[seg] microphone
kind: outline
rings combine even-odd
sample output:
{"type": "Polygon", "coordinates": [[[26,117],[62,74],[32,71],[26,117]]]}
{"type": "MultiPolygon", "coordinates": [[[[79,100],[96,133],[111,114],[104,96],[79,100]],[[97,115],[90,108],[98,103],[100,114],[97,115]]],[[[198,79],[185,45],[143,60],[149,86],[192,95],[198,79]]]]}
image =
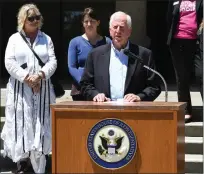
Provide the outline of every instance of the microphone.
{"type": "Polygon", "coordinates": [[[140,60],[138,61],[143,64],[143,67],[151,71],[159,76],[162,80],[164,84],[165,90],[165,102],[169,101],[168,100],[168,95],[167,84],[164,78],[160,73],[153,69],[145,65],[144,64],[142,58],[140,56],[136,55],[129,50],[130,49],[126,49],[123,51],[126,56],[127,54],[127,56],[132,58],[136,60],[140,60]]]}
{"type": "Polygon", "coordinates": [[[125,55],[128,55],[126,56],[130,57],[134,59],[138,59],[142,64],[143,62],[142,58],[141,58],[133,53],[128,49],[124,49],[124,51],[123,51],[125,55]]]}

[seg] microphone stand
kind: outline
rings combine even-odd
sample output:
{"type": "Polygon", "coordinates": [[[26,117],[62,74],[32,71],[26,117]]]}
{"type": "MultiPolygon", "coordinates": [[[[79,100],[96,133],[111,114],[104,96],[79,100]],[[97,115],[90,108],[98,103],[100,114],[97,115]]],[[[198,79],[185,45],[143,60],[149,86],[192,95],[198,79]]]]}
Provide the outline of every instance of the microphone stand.
{"type": "Polygon", "coordinates": [[[164,78],[160,73],[149,67],[145,65],[143,65],[143,67],[153,72],[159,76],[162,80],[164,84],[165,90],[165,102],[169,101],[168,100],[168,95],[167,84],[164,78]]]}
{"type": "Polygon", "coordinates": [[[125,49],[124,52],[124,54],[128,56],[134,58],[132,59],[137,59],[139,62],[143,64],[143,67],[151,71],[159,76],[162,80],[164,84],[165,90],[165,102],[169,101],[168,100],[168,95],[167,84],[164,78],[160,73],[153,69],[145,65],[144,64],[142,58],[136,55],[129,50],[127,49],[125,49]]]}

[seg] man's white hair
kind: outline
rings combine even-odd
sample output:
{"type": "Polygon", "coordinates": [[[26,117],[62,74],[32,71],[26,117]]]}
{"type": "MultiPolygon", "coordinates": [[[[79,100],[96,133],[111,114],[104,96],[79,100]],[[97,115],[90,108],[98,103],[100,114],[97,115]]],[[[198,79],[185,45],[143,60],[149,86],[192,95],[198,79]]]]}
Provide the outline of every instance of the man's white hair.
{"type": "Polygon", "coordinates": [[[118,12],[113,13],[110,18],[109,25],[110,28],[111,26],[113,21],[116,16],[121,15],[126,15],[126,17],[127,21],[126,21],[129,28],[132,28],[132,23],[130,15],[128,15],[128,14],[121,11],[116,11],[118,12]]]}

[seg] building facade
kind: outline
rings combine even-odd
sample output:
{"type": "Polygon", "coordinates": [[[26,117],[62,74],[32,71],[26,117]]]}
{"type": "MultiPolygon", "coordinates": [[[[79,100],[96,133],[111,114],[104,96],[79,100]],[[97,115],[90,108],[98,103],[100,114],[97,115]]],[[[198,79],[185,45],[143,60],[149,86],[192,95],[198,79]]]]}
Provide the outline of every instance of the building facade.
{"type": "MultiPolygon", "coordinates": [[[[101,31],[103,35],[109,36],[109,18],[112,13],[119,10],[126,12],[132,17],[132,28],[133,26],[132,34],[130,39],[133,43],[138,44],[151,49],[154,51],[155,59],[158,70],[162,73],[167,80],[171,80],[174,76],[174,74],[170,58],[166,44],[165,15],[168,3],[167,1],[163,2],[162,1],[144,0],[96,0],[98,1],[90,0],[54,0],[50,1],[46,0],[35,0],[34,2],[39,8],[44,18],[44,24],[42,30],[49,35],[50,35],[53,41],[58,62],[58,66],[57,73],[61,80],[70,80],[71,78],[68,72],[67,63],[67,50],[70,39],[83,33],[82,28],[80,14],[85,7],[92,7],[99,11],[101,15],[101,31]]],[[[1,79],[7,79],[9,76],[4,66],[4,55],[7,42],[11,34],[16,32],[17,20],[16,16],[19,8],[25,3],[32,2],[27,0],[7,0],[1,1],[0,8],[0,17],[1,21],[0,34],[0,64],[1,68],[0,75],[1,79]]]]}

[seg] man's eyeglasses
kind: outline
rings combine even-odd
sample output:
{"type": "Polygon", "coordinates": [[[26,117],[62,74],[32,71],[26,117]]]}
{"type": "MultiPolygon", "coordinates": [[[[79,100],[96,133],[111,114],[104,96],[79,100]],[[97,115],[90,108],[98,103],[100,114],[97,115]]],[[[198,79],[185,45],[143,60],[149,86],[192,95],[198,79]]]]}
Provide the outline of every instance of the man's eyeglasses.
{"type": "Polygon", "coordinates": [[[41,15],[40,17],[40,15],[35,15],[37,16],[33,16],[27,17],[27,18],[29,22],[33,22],[34,20],[38,20],[36,21],[40,20],[41,15]]]}
{"type": "Polygon", "coordinates": [[[90,21],[91,24],[96,22],[96,20],[86,20],[82,22],[87,25],[90,21]]]}

